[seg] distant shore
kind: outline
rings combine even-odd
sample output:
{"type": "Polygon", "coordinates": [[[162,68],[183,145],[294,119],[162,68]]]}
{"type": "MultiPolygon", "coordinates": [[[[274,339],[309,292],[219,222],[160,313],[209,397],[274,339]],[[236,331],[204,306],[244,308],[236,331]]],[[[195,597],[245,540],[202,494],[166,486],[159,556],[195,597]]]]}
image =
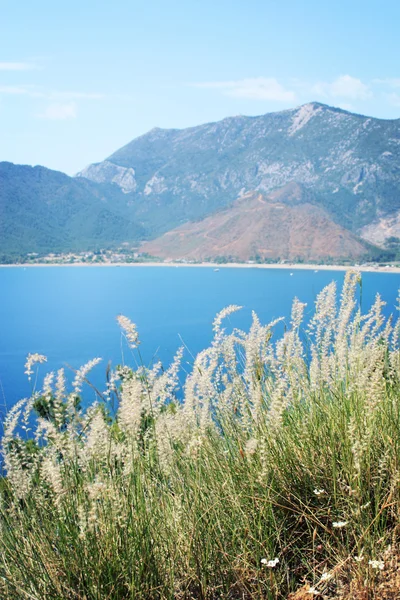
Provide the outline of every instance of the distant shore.
{"type": "Polygon", "coordinates": [[[392,273],[400,273],[400,267],[391,266],[369,265],[359,265],[355,266],[341,265],[323,265],[292,263],[284,263],[286,264],[274,263],[269,264],[231,263],[220,264],[214,263],[186,263],[164,262],[128,263],[95,263],[78,262],[70,264],[60,263],[51,263],[4,264],[0,264],[0,268],[10,268],[69,267],[137,267],[141,268],[146,267],[156,267],[183,268],[187,267],[220,269],[229,268],[283,269],[288,270],[341,271],[346,271],[350,269],[354,269],[363,272],[392,273]]]}

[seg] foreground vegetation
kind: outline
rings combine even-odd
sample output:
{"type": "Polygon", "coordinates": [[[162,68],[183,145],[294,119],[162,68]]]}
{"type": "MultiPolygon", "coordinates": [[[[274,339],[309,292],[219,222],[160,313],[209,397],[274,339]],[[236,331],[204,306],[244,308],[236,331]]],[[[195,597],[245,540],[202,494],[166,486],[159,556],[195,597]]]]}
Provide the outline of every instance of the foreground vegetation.
{"type": "MultiPolygon", "coordinates": [[[[42,390],[12,409],[5,424],[3,451],[7,474],[1,490],[0,597],[14,599],[82,599],[287,598],[397,598],[400,491],[400,375],[399,324],[383,318],[380,296],[367,315],[361,316],[357,300],[358,274],[348,272],[338,307],[334,282],[319,294],[311,321],[303,327],[304,305],[295,299],[289,328],[275,322],[263,327],[254,314],[250,332],[225,332],[222,321],[239,307],[228,307],[215,318],[213,344],[197,356],[184,384],[182,401],[176,401],[182,350],[168,369],[122,366],[107,373],[107,389],[87,411],[80,408],[81,389],[96,359],[78,371],[68,392],[63,371],[45,376],[42,390]]],[[[130,348],[138,346],[137,329],[125,316],[118,319],[130,348]]],[[[43,356],[29,355],[26,374],[31,377],[43,356]]]]}

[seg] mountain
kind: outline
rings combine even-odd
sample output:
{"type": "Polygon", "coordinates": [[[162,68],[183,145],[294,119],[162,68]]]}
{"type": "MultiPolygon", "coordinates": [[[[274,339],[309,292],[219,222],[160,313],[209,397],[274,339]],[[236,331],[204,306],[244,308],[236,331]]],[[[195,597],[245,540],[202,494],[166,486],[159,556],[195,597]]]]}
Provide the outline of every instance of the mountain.
{"type": "Polygon", "coordinates": [[[198,256],[223,252],[237,257],[272,256],[296,258],[360,256],[369,243],[388,248],[394,257],[400,248],[400,120],[383,120],[366,117],[314,102],[294,109],[255,117],[238,116],[182,130],[156,128],[129,143],[102,162],[90,165],[73,178],[45,168],[0,163],[0,261],[31,252],[43,253],[105,249],[157,238],[143,248],[158,248],[161,255],[198,256]],[[227,228],[233,229],[228,237],[227,228]]]}
{"type": "Polygon", "coordinates": [[[166,259],[212,260],[223,257],[247,261],[256,258],[275,260],[279,259],[300,260],[316,260],[330,258],[348,258],[357,259],[366,254],[366,248],[352,233],[334,222],[323,208],[312,203],[311,195],[298,184],[292,182],[276,192],[266,196],[257,192],[246,194],[234,202],[231,206],[212,215],[199,222],[182,225],[153,241],[144,243],[141,249],[151,255],[166,259]]]}
{"type": "Polygon", "coordinates": [[[62,173],[41,167],[23,166],[5,162],[0,162],[0,261],[31,252],[56,252],[93,250],[113,246],[119,242],[135,242],[145,235],[143,227],[137,223],[123,193],[118,186],[107,184],[100,185],[85,179],[72,178],[62,173]]]}
{"type": "Polygon", "coordinates": [[[229,205],[246,192],[258,191],[266,195],[294,181],[313,193],[313,204],[320,206],[335,222],[356,234],[373,242],[386,243],[385,230],[389,232],[387,237],[400,234],[400,120],[384,120],[367,117],[314,102],[295,109],[253,117],[238,116],[182,130],[157,128],[127,144],[104,161],[85,169],[79,175],[97,182],[113,182],[130,198],[139,222],[153,235],[159,235],[186,222],[202,218],[229,205]],[[381,226],[385,218],[391,223],[390,227],[381,226]]]}
{"type": "Polygon", "coordinates": [[[77,177],[82,177],[98,183],[114,183],[118,185],[124,193],[134,192],[136,190],[137,186],[135,179],[135,171],[131,168],[125,168],[114,164],[108,161],[101,162],[103,163],[90,165],[78,174],[77,177]]]}

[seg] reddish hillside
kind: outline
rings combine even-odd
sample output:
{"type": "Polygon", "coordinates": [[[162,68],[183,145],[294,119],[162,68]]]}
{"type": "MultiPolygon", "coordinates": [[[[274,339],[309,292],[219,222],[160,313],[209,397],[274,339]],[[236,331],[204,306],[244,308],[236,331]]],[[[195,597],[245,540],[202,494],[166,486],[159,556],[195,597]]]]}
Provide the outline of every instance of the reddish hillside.
{"type": "Polygon", "coordinates": [[[297,260],[295,259],[314,260],[329,258],[357,258],[365,254],[365,247],[352,233],[335,223],[323,209],[311,203],[301,186],[292,183],[266,197],[258,193],[249,193],[239,199],[229,208],[210,216],[199,222],[185,224],[165,234],[157,239],[142,245],[141,250],[155,256],[166,259],[186,259],[203,260],[220,256],[228,256],[242,260],[248,260],[258,255],[264,258],[297,260]]]}

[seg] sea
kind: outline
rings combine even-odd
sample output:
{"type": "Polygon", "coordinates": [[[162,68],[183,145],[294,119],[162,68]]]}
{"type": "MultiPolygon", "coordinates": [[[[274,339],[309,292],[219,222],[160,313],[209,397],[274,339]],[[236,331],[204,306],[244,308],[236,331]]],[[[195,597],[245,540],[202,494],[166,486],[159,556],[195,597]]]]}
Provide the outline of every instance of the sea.
{"type": "MultiPolygon", "coordinates": [[[[75,370],[92,358],[101,357],[102,361],[92,372],[90,379],[100,390],[104,390],[107,364],[150,365],[159,360],[167,367],[180,345],[185,347],[183,371],[190,370],[194,356],[212,341],[212,322],[220,310],[231,304],[242,306],[241,311],[231,316],[226,324],[228,329],[235,327],[249,329],[253,310],[264,324],[282,315],[289,322],[292,300],[296,297],[307,303],[306,319],[312,315],[315,299],[324,286],[335,280],[340,290],[344,277],[344,271],[288,269],[189,267],[126,267],[122,266],[104,267],[39,267],[0,267],[0,419],[18,399],[30,396],[34,387],[39,390],[45,373],[64,367],[72,379],[75,370]],[[119,313],[129,317],[137,326],[141,342],[138,350],[130,350],[120,332],[116,319],[119,313]],[[24,372],[27,353],[39,353],[47,356],[47,363],[41,365],[30,383],[24,372]]],[[[400,285],[399,273],[364,272],[362,278],[361,309],[367,312],[378,292],[386,302],[386,314],[394,313],[400,285]]],[[[94,391],[87,386],[85,398],[90,401],[94,391]]]]}

